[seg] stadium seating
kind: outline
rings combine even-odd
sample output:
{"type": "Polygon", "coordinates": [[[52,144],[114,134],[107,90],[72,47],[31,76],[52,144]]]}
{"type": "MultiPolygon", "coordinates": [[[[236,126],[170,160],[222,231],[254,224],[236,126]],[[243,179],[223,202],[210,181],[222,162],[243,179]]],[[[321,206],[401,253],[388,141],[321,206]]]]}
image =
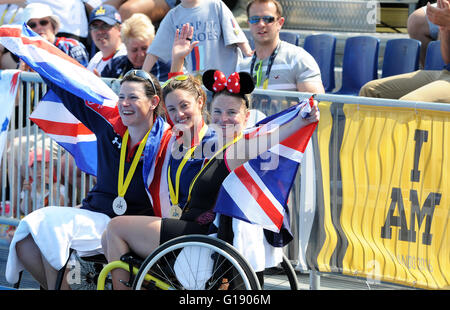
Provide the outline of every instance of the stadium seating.
{"type": "Polygon", "coordinates": [[[280,31],[279,35],[281,40],[285,41],[298,46],[299,36],[296,34],[292,32],[284,31],[280,31]]]}
{"type": "Polygon", "coordinates": [[[428,44],[425,62],[424,67],[425,70],[442,70],[445,65],[444,60],[443,60],[440,48],[440,41],[433,41],[428,44]]]}
{"type": "Polygon", "coordinates": [[[320,68],[321,73],[322,77],[322,81],[326,92],[331,92],[335,87],[335,59],[336,39],[334,36],[327,34],[319,34],[315,35],[309,35],[305,37],[303,48],[314,57],[320,68]]]}
{"type": "Polygon", "coordinates": [[[402,38],[400,39],[391,39],[386,42],[382,68],[382,77],[387,77],[391,76],[415,71],[419,69],[419,58],[421,42],[417,40],[408,38],[402,38]]]}
{"type": "Polygon", "coordinates": [[[254,47],[254,41],[252,37],[249,29],[243,29],[244,34],[245,34],[250,45],[253,51],[254,47]]]}
{"type": "Polygon", "coordinates": [[[379,39],[372,36],[357,36],[346,39],[344,50],[342,70],[342,88],[333,94],[348,95],[358,95],[361,87],[366,83],[374,79],[377,79],[379,43],[379,39]]]}

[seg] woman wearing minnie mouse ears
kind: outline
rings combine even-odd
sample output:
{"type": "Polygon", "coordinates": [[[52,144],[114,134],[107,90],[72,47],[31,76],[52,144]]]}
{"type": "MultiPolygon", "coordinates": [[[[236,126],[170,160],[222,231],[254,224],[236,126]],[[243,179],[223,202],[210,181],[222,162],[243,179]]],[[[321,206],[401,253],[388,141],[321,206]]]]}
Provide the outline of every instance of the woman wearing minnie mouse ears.
{"type": "MultiPolygon", "coordinates": [[[[202,78],[204,86],[213,92],[212,109],[212,122],[221,128],[224,138],[223,143],[219,142],[215,152],[194,178],[190,185],[188,201],[179,219],[142,216],[123,216],[112,219],[103,235],[102,242],[106,257],[109,262],[119,260],[121,256],[131,251],[144,258],[157,248],[160,244],[180,236],[190,234],[208,234],[211,225],[215,219],[214,206],[222,183],[232,170],[270,148],[270,143],[266,143],[267,148],[259,150],[250,156],[249,148],[256,138],[250,138],[242,139],[242,132],[248,117],[248,95],[254,90],[254,83],[249,74],[244,72],[233,73],[227,79],[222,72],[215,70],[209,70],[204,73],[202,78]],[[227,154],[236,154],[239,156],[227,156],[227,154]]],[[[316,103],[307,118],[298,117],[289,123],[266,135],[266,139],[270,134],[278,135],[280,139],[284,139],[295,133],[301,128],[319,120],[319,113],[316,103]]],[[[124,284],[129,279],[129,275],[125,270],[115,269],[112,273],[114,289],[130,289],[124,284]]],[[[172,99],[170,96],[174,91],[165,90],[166,109],[172,120],[170,108],[172,99]]],[[[168,84],[168,88],[175,81],[191,81],[191,77],[181,75],[177,77],[172,74],[172,79],[168,84]]],[[[183,94],[178,94],[177,98],[183,102],[183,94]]]]}
{"type": "Polygon", "coordinates": [[[249,115],[248,109],[250,100],[249,97],[254,88],[254,84],[249,74],[245,72],[235,73],[231,74],[227,79],[222,72],[214,70],[208,70],[203,75],[203,82],[206,88],[213,92],[213,99],[211,105],[211,109],[210,113],[212,126],[216,128],[219,136],[223,136],[225,142],[238,136],[246,126],[249,115]]]}

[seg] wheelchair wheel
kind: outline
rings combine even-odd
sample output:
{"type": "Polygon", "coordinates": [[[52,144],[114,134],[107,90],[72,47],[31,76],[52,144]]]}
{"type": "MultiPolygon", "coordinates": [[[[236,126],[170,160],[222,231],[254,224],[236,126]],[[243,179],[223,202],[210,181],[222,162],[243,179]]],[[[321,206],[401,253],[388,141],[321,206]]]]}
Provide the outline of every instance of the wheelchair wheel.
{"type": "MultiPolygon", "coordinates": [[[[97,286],[97,282],[98,276],[103,267],[102,263],[86,260],[78,256],[77,252],[73,252],[66,266],[67,272],[66,279],[69,285],[71,290],[96,290],[97,286]]],[[[107,288],[111,289],[111,284],[107,283],[107,288]]]]}
{"type": "Polygon", "coordinates": [[[291,290],[299,290],[299,285],[296,273],[291,263],[287,257],[283,253],[283,259],[279,267],[272,268],[265,270],[264,275],[264,284],[265,282],[264,289],[280,289],[286,286],[288,282],[291,290]]]}
{"type": "Polygon", "coordinates": [[[164,243],[145,259],[136,276],[133,286],[135,290],[158,288],[168,289],[209,290],[235,289],[250,290],[260,289],[259,281],[255,273],[246,260],[229,244],[219,239],[203,235],[190,235],[179,237],[164,243]]]}

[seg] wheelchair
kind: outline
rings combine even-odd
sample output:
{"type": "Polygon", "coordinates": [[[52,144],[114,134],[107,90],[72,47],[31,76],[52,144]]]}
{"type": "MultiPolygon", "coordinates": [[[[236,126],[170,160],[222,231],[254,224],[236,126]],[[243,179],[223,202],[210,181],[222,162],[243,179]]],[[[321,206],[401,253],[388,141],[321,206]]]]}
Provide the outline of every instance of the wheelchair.
{"type": "MultiPolygon", "coordinates": [[[[81,281],[79,285],[71,286],[72,289],[94,289],[103,290],[112,288],[110,272],[118,267],[129,272],[129,278],[124,284],[135,290],[257,290],[263,289],[264,283],[271,282],[271,289],[288,284],[291,290],[298,290],[299,286],[296,273],[291,263],[284,254],[279,265],[263,272],[255,272],[247,260],[230,244],[217,238],[206,235],[184,235],[168,241],[160,246],[147,257],[143,259],[129,253],[121,257],[120,261],[107,263],[104,255],[79,258],[82,266],[81,281]]],[[[66,271],[64,267],[58,274],[57,289],[60,287],[66,271]]]]}

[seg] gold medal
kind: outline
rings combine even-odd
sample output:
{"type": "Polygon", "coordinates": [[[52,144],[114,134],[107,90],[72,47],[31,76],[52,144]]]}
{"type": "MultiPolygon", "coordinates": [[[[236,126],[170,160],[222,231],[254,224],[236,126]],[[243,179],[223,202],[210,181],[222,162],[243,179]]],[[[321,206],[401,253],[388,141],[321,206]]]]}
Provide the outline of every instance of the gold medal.
{"type": "MultiPolygon", "coordinates": [[[[170,201],[172,205],[169,211],[171,217],[176,218],[181,217],[182,211],[181,207],[179,206],[180,184],[181,173],[188,160],[190,159],[195,150],[198,146],[198,144],[188,149],[183,158],[180,164],[177,169],[175,179],[175,184],[172,184],[170,163],[169,162],[167,175],[168,179],[169,192],[170,196],[170,201]]],[[[208,126],[204,123],[199,133],[198,138],[200,144],[207,131],[208,126]]]]}

